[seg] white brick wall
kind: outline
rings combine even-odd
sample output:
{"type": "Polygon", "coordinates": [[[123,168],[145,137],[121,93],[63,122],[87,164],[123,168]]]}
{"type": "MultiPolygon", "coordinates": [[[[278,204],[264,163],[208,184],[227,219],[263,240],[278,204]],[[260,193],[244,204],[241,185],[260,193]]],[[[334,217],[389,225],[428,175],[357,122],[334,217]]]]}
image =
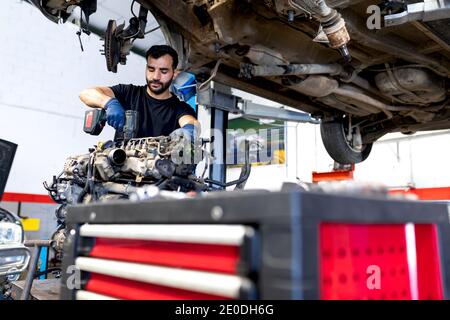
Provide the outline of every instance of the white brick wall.
{"type": "Polygon", "coordinates": [[[87,148],[98,141],[111,139],[114,131],[107,127],[99,137],[92,137],[85,134],[82,129],[82,120],[85,108],[78,98],[78,94],[82,89],[96,85],[113,85],[119,83],[145,84],[145,59],[132,53],[128,58],[127,66],[120,65],[118,73],[114,74],[107,71],[104,57],[100,55],[101,43],[98,36],[94,35],[82,37],[85,52],[81,52],[75,26],[69,24],[57,25],[49,21],[35,8],[24,2],[16,0],[0,1],[0,138],[17,143],[19,145],[6,188],[7,192],[46,194],[41,183],[59,173],[67,156],[87,152],[87,148]]]}

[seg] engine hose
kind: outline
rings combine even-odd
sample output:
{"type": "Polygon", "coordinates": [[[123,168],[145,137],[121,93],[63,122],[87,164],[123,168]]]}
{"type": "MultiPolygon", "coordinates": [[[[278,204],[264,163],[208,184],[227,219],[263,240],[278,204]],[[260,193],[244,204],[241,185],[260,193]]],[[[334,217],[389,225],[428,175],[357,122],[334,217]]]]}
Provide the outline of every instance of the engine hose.
{"type": "Polygon", "coordinates": [[[154,185],[159,187],[165,180],[166,182],[166,178],[161,178],[161,179],[157,181],[154,185]]]}
{"type": "Polygon", "coordinates": [[[180,177],[175,176],[173,177],[169,180],[181,186],[192,185],[194,186],[194,190],[197,191],[205,191],[207,187],[204,185],[197,182],[196,181],[180,177]]]}
{"type": "Polygon", "coordinates": [[[87,188],[88,184],[86,184],[86,186],[80,193],[77,199],[77,203],[82,203],[82,202],[84,198],[87,193],[87,188]]]}
{"type": "Polygon", "coordinates": [[[39,277],[55,271],[60,271],[63,269],[56,267],[52,268],[50,268],[43,271],[42,271],[35,273],[34,277],[37,278],[39,277]]]}
{"type": "Polygon", "coordinates": [[[245,184],[249,177],[251,170],[251,164],[249,158],[250,158],[249,153],[249,149],[250,143],[247,139],[245,142],[245,163],[240,175],[239,179],[225,183],[218,181],[210,179],[205,179],[205,182],[210,184],[217,185],[223,188],[230,187],[228,186],[236,185],[236,189],[242,189],[245,185],[245,184]]]}
{"type": "Polygon", "coordinates": [[[84,178],[83,180],[83,178],[78,176],[74,176],[73,178],[73,182],[78,185],[81,186],[85,186],[86,182],[84,178]]]}
{"type": "Polygon", "coordinates": [[[235,187],[235,190],[240,190],[244,189],[246,183],[250,174],[251,170],[250,155],[249,157],[250,144],[249,140],[245,140],[245,162],[243,170],[241,172],[240,176],[238,180],[243,181],[238,183],[237,183],[235,187]]]}
{"type": "Polygon", "coordinates": [[[92,200],[96,201],[97,199],[98,201],[97,195],[95,191],[95,183],[94,179],[95,175],[95,167],[92,162],[92,170],[90,179],[86,180],[89,182],[89,189],[92,195],[92,200]]]}
{"type": "Polygon", "coordinates": [[[91,155],[87,168],[88,168],[87,172],[86,181],[85,185],[83,189],[80,193],[77,199],[77,203],[82,203],[83,199],[83,198],[88,194],[90,187],[92,192],[93,190],[93,180],[91,185],[91,180],[93,169],[93,160],[94,158],[92,154],[91,155]]]}
{"type": "Polygon", "coordinates": [[[161,191],[162,190],[168,185],[171,180],[172,179],[166,179],[166,180],[161,183],[161,185],[160,183],[158,187],[161,191]]]}

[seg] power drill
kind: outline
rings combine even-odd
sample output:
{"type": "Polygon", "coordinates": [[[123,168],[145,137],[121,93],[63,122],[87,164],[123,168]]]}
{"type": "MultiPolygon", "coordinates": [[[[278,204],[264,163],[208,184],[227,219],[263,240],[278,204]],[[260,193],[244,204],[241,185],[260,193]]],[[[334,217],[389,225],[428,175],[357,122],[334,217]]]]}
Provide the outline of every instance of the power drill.
{"type": "Polygon", "coordinates": [[[102,109],[96,109],[91,109],[86,111],[85,114],[83,131],[89,134],[97,136],[101,133],[106,123],[106,110],[102,109]]]}
{"type": "MultiPolygon", "coordinates": [[[[85,114],[83,131],[91,135],[99,135],[102,131],[106,123],[106,110],[102,109],[95,108],[95,109],[86,110],[85,114]]],[[[132,139],[136,136],[138,127],[138,115],[137,111],[131,110],[127,110],[125,113],[125,124],[123,130],[123,139],[126,140],[132,139]]]]}

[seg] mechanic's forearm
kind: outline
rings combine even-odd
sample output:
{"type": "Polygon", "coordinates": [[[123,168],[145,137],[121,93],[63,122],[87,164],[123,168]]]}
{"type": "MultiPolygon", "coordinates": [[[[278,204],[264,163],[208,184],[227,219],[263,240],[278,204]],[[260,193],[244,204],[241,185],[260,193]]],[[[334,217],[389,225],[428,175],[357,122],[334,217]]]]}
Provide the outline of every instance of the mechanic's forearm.
{"type": "Polygon", "coordinates": [[[194,125],[198,133],[199,131],[199,134],[201,129],[200,124],[196,118],[190,115],[185,115],[180,118],[178,122],[180,127],[182,128],[183,127],[186,125],[190,124],[194,125]]]}
{"type": "Polygon", "coordinates": [[[101,88],[89,88],[91,89],[86,89],[81,92],[79,96],[80,100],[85,104],[90,107],[97,108],[104,108],[105,104],[112,98],[114,97],[114,93],[108,88],[110,90],[105,90],[101,88]]]}

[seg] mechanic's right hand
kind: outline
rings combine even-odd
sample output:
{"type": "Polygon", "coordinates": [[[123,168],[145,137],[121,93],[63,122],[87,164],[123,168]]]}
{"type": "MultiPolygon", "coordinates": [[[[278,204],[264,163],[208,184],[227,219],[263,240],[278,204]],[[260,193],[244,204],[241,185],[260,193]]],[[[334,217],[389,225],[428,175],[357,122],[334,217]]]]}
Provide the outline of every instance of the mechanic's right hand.
{"type": "Polygon", "coordinates": [[[122,131],[125,123],[125,113],[124,109],[120,103],[116,98],[112,98],[106,103],[105,107],[107,118],[107,123],[111,126],[115,128],[117,130],[122,131]]]}

